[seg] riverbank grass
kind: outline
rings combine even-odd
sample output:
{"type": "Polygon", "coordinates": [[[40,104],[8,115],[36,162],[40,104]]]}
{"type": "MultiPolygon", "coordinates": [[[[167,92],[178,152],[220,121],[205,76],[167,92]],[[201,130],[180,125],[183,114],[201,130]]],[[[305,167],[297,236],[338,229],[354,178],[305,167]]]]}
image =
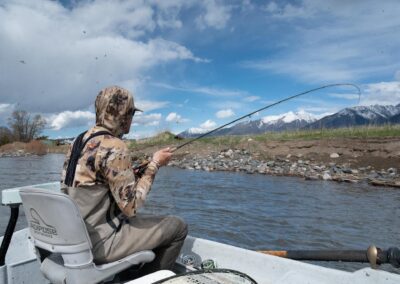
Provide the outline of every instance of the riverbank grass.
{"type": "Polygon", "coordinates": [[[139,140],[132,140],[128,143],[128,147],[132,150],[138,150],[150,147],[157,146],[169,146],[175,144],[176,144],[177,140],[178,140],[174,134],[170,132],[166,131],[158,134],[157,135],[152,137],[139,140]]]}
{"type": "MultiPolygon", "coordinates": [[[[400,125],[386,125],[382,126],[369,126],[329,129],[324,128],[313,130],[302,130],[275,132],[268,132],[263,134],[253,135],[217,136],[219,137],[205,137],[197,141],[198,145],[205,144],[216,146],[220,146],[224,145],[228,147],[252,141],[260,142],[269,141],[307,140],[331,139],[338,138],[377,138],[400,137],[400,125]]],[[[143,149],[148,147],[177,145],[190,140],[177,138],[177,136],[169,132],[163,132],[153,137],[140,140],[132,140],[129,145],[131,149],[143,149]]]]}
{"type": "Polygon", "coordinates": [[[263,140],[267,139],[274,140],[297,140],[295,139],[304,140],[313,140],[335,138],[377,138],[396,137],[400,137],[400,125],[385,125],[383,126],[372,126],[352,127],[346,128],[328,129],[324,128],[315,130],[300,130],[294,131],[276,132],[272,132],[254,136],[254,140],[263,140]]]}

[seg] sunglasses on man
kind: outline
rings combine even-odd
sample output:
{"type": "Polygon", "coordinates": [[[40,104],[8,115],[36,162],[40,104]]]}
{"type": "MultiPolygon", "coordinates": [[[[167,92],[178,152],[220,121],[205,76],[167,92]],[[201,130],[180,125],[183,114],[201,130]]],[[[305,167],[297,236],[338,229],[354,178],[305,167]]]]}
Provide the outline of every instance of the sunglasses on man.
{"type": "Polygon", "coordinates": [[[132,113],[132,118],[134,116],[136,112],[144,112],[142,110],[135,107],[134,106],[132,113]]]}

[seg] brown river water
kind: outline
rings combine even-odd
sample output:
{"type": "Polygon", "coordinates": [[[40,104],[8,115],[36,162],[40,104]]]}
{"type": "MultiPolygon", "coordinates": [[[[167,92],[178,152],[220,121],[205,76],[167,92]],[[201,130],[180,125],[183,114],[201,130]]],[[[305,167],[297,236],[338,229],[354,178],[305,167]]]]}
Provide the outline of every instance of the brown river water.
{"type": "MultiPolygon", "coordinates": [[[[193,171],[167,167],[161,169],[157,176],[151,192],[145,206],[140,212],[156,214],[173,214],[183,217],[189,225],[190,235],[205,238],[253,250],[270,249],[365,249],[372,244],[385,249],[392,246],[400,246],[400,189],[372,187],[364,184],[343,184],[321,181],[306,181],[300,178],[278,177],[254,174],[193,171]]],[[[59,181],[64,154],[50,154],[40,157],[0,158],[0,189],[55,181],[59,181]]],[[[353,270],[368,266],[367,264],[353,264],[320,262],[316,264],[348,270],[353,270]]],[[[9,215],[9,208],[0,206],[0,236],[4,233],[9,215]]],[[[27,227],[24,217],[21,212],[16,229],[27,227]]],[[[400,270],[384,264],[383,269],[398,273],[400,270]]]]}

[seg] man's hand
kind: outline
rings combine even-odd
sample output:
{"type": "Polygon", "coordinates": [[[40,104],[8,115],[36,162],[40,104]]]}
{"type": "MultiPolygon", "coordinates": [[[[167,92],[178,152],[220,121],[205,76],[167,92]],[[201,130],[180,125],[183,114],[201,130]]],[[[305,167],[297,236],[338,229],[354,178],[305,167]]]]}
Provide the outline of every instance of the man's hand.
{"type": "Polygon", "coordinates": [[[154,153],[153,156],[152,160],[158,164],[159,166],[163,166],[167,165],[170,160],[172,156],[172,149],[168,147],[160,150],[154,153]]]}

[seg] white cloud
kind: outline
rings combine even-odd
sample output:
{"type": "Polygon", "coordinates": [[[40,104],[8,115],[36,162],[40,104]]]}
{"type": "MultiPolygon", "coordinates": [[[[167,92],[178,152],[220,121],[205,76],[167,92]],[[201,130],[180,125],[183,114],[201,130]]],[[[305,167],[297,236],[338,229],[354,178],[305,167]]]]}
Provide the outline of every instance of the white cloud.
{"type": "Polygon", "coordinates": [[[153,85],[162,88],[166,89],[179,91],[193,93],[198,93],[212,96],[223,97],[247,96],[248,96],[248,92],[240,90],[236,90],[217,88],[209,87],[205,86],[195,87],[178,87],[163,83],[153,83],[153,85]]]}
{"type": "Polygon", "coordinates": [[[51,129],[55,130],[59,130],[64,128],[82,126],[90,126],[95,124],[95,113],[88,111],[82,111],[66,111],[56,114],[51,115],[46,118],[47,124],[51,129]]]}
{"type": "Polygon", "coordinates": [[[178,17],[182,7],[193,4],[189,1],[175,0],[167,0],[162,1],[156,0],[150,0],[151,4],[157,8],[158,12],[156,15],[157,23],[160,28],[175,29],[180,29],[183,25],[182,21],[178,17]]]}
{"type": "Polygon", "coordinates": [[[211,120],[207,120],[198,127],[193,127],[188,129],[189,132],[195,134],[193,133],[200,134],[201,134],[214,129],[215,127],[216,129],[216,124],[215,122],[211,120]]]}
{"type": "Polygon", "coordinates": [[[344,108],[360,105],[367,106],[378,104],[379,105],[398,105],[400,102],[400,81],[391,81],[389,82],[372,83],[359,86],[361,89],[361,97],[357,94],[343,93],[328,94],[329,97],[338,98],[343,100],[328,100],[320,99],[300,98],[296,100],[304,104],[297,109],[307,111],[319,116],[332,114],[337,112],[344,108]]]}
{"type": "Polygon", "coordinates": [[[395,79],[398,81],[400,81],[400,70],[397,70],[395,74],[395,79]]]}
{"type": "Polygon", "coordinates": [[[244,94],[245,92],[238,90],[219,89],[215,88],[203,87],[198,87],[200,88],[195,88],[191,89],[191,91],[201,93],[210,95],[215,96],[223,96],[221,97],[228,96],[226,97],[233,96],[240,96],[244,94]]]}
{"type": "Polygon", "coordinates": [[[251,0],[242,0],[242,2],[240,6],[241,6],[242,11],[246,12],[254,10],[256,8],[255,4],[252,3],[251,0]]]}
{"type": "Polygon", "coordinates": [[[139,101],[135,102],[135,106],[142,110],[146,112],[164,108],[170,103],[166,101],[159,101],[141,100],[137,100],[139,101]]]}
{"type": "Polygon", "coordinates": [[[168,114],[165,120],[168,122],[174,122],[178,123],[187,122],[188,120],[189,119],[182,118],[182,116],[174,112],[172,112],[168,114]]]}
{"type": "Polygon", "coordinates": [[[263,7],[264,10],[271,13],[275,13],[278,9],[278,5],[274,2],[272,2],[274,1],[270,2],[263,7]]]}
{"type": "Polygon", "coordinates": [[[396,81],[391,82],[384,82],[369,84],[365,86],[363,93],[361,97],[360,105],[372,105],[376,104],[385,105],[396,105],[400,103],[400,82],[396,81]]]}
{"type": "Polygon", "coordinates": [[[0,104],[0,113],[9,112],[11,109],[11,112],[14,106],[11,104],[0,104]]]}
{"type": "Polygon", "coordinates": [[[174,112],[170,113],[169,113],[166,118],[166,121],[169,122],[178,120],[182,117],[181,116],[174,112]]]}
{"type": "Polygon", "coordinates": [[[343,107],[335,106],[328,107],[326,106],[320,106],[322,107],[317,106],[313,107],[311,106],[308,106],[304,107],[300,107],[299,106],[298,111],[304,111],[312,113],[317,116],[319,116],[322,114],[326,114],[326,115],[335,113],[339,111],[343,107]]]}
{"type": "Polygon", "coordinates": [[[200,125],[200,129],[201,128],[205,130],[210,130],[216,127],[216,123],[214,121],[210,120],[206,120],[205,122],[200,125]]]}
{"type": "Polygon", "coordinates": [[[219,118],[228,118],[236,114],[234,112],[232,109],[224,109],[222,110],[221,110],[217,112],[216,113],[216,117],[219,118]]]}
{"type": "Polygon", "coordinates": [[[349,100],[357,100],[361,97],[357,94],[329,94],[329,96],[335,98],[339,98],[349,100]]]}
{"type": "Polygon", "coordinates": [[[209,103],[209,106],[213,108],[219,109],[224,108],[236,109],[243,110],[245,104],[239,101],[236,101],[227,100],[223,101],[213,101],[209,103]]]}
{"type": "Polygon", "coordinates": [[[134,126],[140,125],[145,126],[158,126],[162,118],[162,116],[160,113],[156,113],[146,114],[138,113],[138,114],[134,116],[132,121],[134,126]]]}
{"type": "Polygon", "coordinates": [[[266,123],[270,122],[275,121],[283,117],[286,114],[281,114],[277,115],[272,115],[266,116],[262,118],[263,122],[266,123]]]}
{"type": "Polygon", "coordinates": [[[279,26],[281,33],[288,36],[280,37],[279,46],[280,51],[272,54],[266,59],[262,59],[242,62],[242,66],[290,76],[299,80],[309,83],[367,79],[377,76],[391,76],[398,68],[398,47],[400,43],[400,37],[397,36],[398,32],[400,7],[396,0],[380,1],[373,0],[340,2],[333,0],[322,1],[314,0],[303,0],[294,4],[282,3],[277,1],[269,3],[264,11],[269,15],[266,25],[279,26]]]}
{"type": "Polygon", "coordinates": [[[154,16],[155,10],[151,5],[142,1],[86,1],[67,9],[56,1],[39,0],[35,1],[23,0],[10,0],[0,6],[0,52],[2,56],[2,69],[7,70],[0,78],[2,88],[1,103],[19,103],[21,107],[29,111],[54,112],[85,108],[93,103],[98,91],[106,86],[120,84],[129,80],[134,81],[159,64],[182,60],[203,61],[183,45],[157,37],[151,37],[151,33],[158,27],[154,16]]]}
{"type": "Polygon", "coordinates": [[[6,126],[8,122],[8,119],[11,115],[14,110],[15,106],[16,105],[10,104],[1,104],[0,102],[0,127],[2,126],[6,126]]]}
{"type": "Polygon", "coordinates": [[[248,96],[244,98],[243,101],[248,102],[253,102],[258,100],[261,98],[258,96],[248,96]]]}
{"type": "Polygon", "coordinates": [[[307,3],[312,2],[314,1],[305,1],[297,6],[290,3],[282,4],[284,5],[280,6],[275,2],[271,1],[273,2],[271,2],[264,6],[264,10],[270,13],[273,17],[278,18],[286,19],[301,18],[308,18],[313,16],[318,10],[312,5],[307,5],[307,3]]]}
{"type": "Polygon", "coordinates": [[[204,28],[211,27],[217,29],[224,29],[231,16],[231,8],[228,6],[222,4],[221,1],[215,0],[205,0],[201,2],[204,4],[205,13],[198,16],[196,19],[197,26],[201,29],[206,29],[204,28]]]}

